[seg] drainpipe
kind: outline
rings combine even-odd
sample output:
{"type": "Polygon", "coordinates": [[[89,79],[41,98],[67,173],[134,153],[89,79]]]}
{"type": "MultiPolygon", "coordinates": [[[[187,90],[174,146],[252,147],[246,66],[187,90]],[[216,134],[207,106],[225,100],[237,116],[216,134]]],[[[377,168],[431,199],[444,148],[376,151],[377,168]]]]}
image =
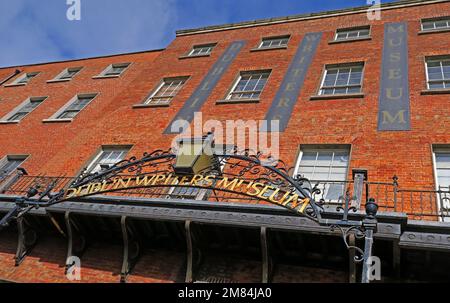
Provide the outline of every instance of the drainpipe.
{"type": "Polygon", "coordinates": [[[0,82],[0,86],[7,82],[14,77],[20,73],[22,72],[18,69],[16,69],[13,74],[9,76],[5,79],[0,82]]]}

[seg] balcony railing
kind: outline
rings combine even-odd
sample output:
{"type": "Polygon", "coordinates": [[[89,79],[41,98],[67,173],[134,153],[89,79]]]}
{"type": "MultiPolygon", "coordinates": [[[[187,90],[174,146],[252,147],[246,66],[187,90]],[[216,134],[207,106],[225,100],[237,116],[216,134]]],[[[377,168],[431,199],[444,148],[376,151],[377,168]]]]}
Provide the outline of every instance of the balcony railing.
{"type": "MultiPolygon", "coordinates": [[[[370,198],[374,198],[377,202],[379,206],[379,211],[388,212],[406,213],[410,219],[417,220],[442,221],[450,222],[450,187],[441,187],[438,189],[414,189],[402,188],[399,183],[396,177],[393,182],[365,182],[362,192],[361,203],[361,209],[365,209],[365,202],[370,198]]],[[[42,190],[52,183],[56,184],[53,191],[57,191],[69,187],[74,178],[65,176],[52,177],[40,175],[41,176],[28,176],[18,171],[0,180],[0,193],[10,195],[25,195],[29,188],[38,184],[42,190]]],[[[322,191],[314,196],[316,201],[323,200],[327,206],[331,207],[338,206],[343,204],[347,191],[350,198],[355,200],[352,194],[354,187],[354,181],[317,181],[311,180],[313,185],[317,184],[322,191]]],[[[109,195],[132,196],[167,199],[172,196],[169,188],[146,188],[139,190],[127,191],[112,193],[109,195]]],[[[230,196],[230,202],[239,202],[239,198],[230,196]]],[[[210,196],[211,201],[215,200],[210,196]]],[[[354,200],[351,204],[356,204],[354,200]]]]}

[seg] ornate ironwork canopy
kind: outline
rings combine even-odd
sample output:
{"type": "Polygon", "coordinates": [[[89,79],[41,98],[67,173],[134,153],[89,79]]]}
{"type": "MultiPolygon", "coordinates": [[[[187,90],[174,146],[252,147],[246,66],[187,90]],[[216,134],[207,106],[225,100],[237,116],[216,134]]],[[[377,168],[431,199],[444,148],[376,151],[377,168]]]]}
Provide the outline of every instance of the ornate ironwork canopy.
{"type": "MultiPolygon", "coordinates": [[[[36,183],[27,191],[26,195],[16,200],[16,207],[0,220],[0,228],[6,226],[13,220],[19,219],[33,208],[47,207],[67,201],[75,202],[87,196],[125,194],[130,197],[137,196],[162,199],[183,198],[212,202],[222,202],[256,204],[272,204],[282,207],[299,216],[307,217],[321,225],[328,226],[332,229],[341,231],[346,245],[349,249],[354,249],[360,254],[355,257],[355,262],[364,262],[363,282],[367,282],[367,262],[370,258],[373,234],[377,226],[376,218],[377,206],[373,200],[369,200],[366,204],[367,217],[362,221],[352,221],[348,219],[349,212],[357,209],[350,204],[352,200],[348,194],[344,200],[344,206],[339,206],[336,210],[341,211],[342,217],[335,219],[322,219],[324,201],[315,201],[314,196],[320,192],[318,185],[314,186],[306,179],[299,176],[292,177],[293,168],[289,168],[283,161],[273,159],[258,152],[254,153],[248,150],[239,151],[236,147],[228,149],[214,147],[213,140],[206,141],[211,145],[213,153],[206,154],[204,149],[186,160],[194,166],[199,157],[210,157],[202,160],[201,170],[179,170],[177,166],[180,162],[180,150],[159,150],[144,154],[141,158],[133,157],[94,173],[84,172],[67,186],[62,187],[56,182],[51,182],[44,186],[36,183]],[[366,239],[366,245],[364,250],[348,245],[349,236],[366,239]]],[[[360,186],[362,189],[364,178],[360,177],[360,186]]]]}

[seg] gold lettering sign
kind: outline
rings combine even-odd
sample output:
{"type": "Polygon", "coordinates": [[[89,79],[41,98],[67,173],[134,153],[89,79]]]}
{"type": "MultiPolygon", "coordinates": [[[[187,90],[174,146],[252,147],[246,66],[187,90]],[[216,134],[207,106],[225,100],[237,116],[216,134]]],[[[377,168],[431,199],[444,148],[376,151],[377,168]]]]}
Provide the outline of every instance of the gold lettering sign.
{"type": "MultiPolygon", "coordinates": [[[[66,190],[64,198],[65,200],[78,198],[116,191],[142,188],[159,187],[180,186],[202,188],[226,191],[253,197],[275,204],[285,207],[302,214],[310,203],[310,199],[304,199],[294,192],[285,191],[275,186],[262,183],[237,178],[219,177],[211,175],[203,176],[205,175],[183,176],[178,177],[171,174],[166,175],[160,174],[150,175],[122,178],[116,178],[111,181],[97,182],[84,185],[77,188],[70,188],[66,190]]],[[[389,116],[389,119],[396,119],[389,116]]]]}

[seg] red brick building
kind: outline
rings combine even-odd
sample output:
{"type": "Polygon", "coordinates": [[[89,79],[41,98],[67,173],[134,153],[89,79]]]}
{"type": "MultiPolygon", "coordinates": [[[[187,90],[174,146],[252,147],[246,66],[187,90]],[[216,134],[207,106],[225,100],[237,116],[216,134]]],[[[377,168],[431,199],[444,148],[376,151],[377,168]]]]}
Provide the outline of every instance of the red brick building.
{"type": "MultiPolygon", "coordinates": [[[[363,168],[368,171],[367,186],[380,207],[379,216],[381,227],[375,236],[374,253],[383,259],[383,281],[449,281],[450,216],[450,1],[403,1],[382,5],[380,20],[368,20],[367,7],[179,31],[173,42],[164,50],[0,69],[0,167],[2,174],[0,211],[7,212],[28,187],[44,180],[56,180],[66,186],[85,169],[95,172],[126,158],[169,147],[176,134],[166,131],[176,118],[191,118],[195,110],[202,113],[204,120],[277,120],[281,122],[280,141],[280,158],[302,175],[321,184],[323,199],[336,202],[347,187],[352,188],[352,169],[363,168]]],[[[193,270],[193,281],[280,282],[345,282],[355,280],[355,273],[347,251],[337,234],[308,223],[293,225],[278,223],[278,216],[287,216],[276,208],[236,206],[232,211],[244,216],[242,220],[206,220],[195,217],[196,210],[225,211],[226,205],[218,203],[210,210],[196,194],[177,193],[177,199],[184,198],[183,217],[130,215],[132,228],[142,236],[140,253],[128,278],[128,282],[183,282],[186,276],[186,221],[195,224],[196,251],[201,251],[201,261],[193,270]],[[269,236],[270,265],[265,268],[267,257],[262,258],[261,229],[269,236]],[[254,213],[276,219],[257,225],[250,216],[254,213]]],[[[25,217],[28,241],[15,267],[14,256],[19,249],[21,231],[12,225],[0,232],[0,280],[23,282],[68,282],[64,273],[69,235],[67,223],[75,225],[82,248],[82,282],[117,282],[121,273],[122,251],[121,212],[112,208],[123,204],[111,197],[92,198],[74,205],[34,210],[25,217]]],[[[159,207],[178,210],[179,204],[171,205],[171,198],[160,201],[159,207]]]]}

